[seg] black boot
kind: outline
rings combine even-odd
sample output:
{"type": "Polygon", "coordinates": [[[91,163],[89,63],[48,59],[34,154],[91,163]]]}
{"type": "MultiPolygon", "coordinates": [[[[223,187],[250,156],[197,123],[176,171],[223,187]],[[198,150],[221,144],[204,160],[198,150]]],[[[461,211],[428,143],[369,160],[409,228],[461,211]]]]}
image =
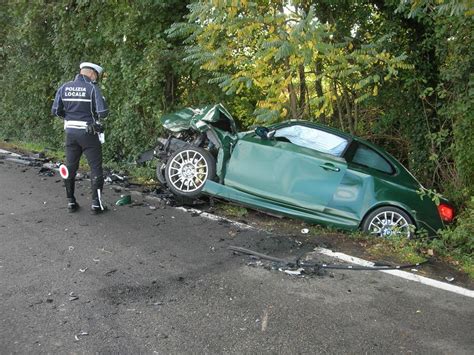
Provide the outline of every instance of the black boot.
{"type": "Polygon", "coordinates": [[[74,196],[75,188],[75,179],[71,178],[69,178],[64,180],[65,187],[66,189],[66,193],[68,201],[68,212],[75,212],[78,210],[79,206],[74,196]]]}
{"type": "Polygon", "coordinates": [[[91,212],[94,214],[98,214],[103,212],[106,211],[106,207],[104,205],[102,200],[103,178],[102,176],[98,177],[94,177],[91,181],[92,195],[92,199],[91,212]]]}
{"type": "Polygon", "coordinates": [[[75,199],[73,197],[72,199],[68,199],[68,212],[72,213],[77,211],[79,209],[79,205],[75,199]]]}

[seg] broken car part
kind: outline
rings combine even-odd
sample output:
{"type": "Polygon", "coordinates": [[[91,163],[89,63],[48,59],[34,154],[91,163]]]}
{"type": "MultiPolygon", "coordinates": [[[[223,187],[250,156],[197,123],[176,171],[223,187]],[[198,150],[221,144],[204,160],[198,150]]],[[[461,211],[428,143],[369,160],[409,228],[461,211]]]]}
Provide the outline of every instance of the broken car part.
{"type": "Polygon", "coordinates": [[[304,261],[299,258],[292,260],[288,260],[279,258],[264,254],[248,249],[242,247],[234,246],[230,246],[227,248],[233,251],[254,256],[264,259],[280,263],[283,265],[294,268],[298,268],[323,269],[330,269],[353,270],[368,270],[368,271],[405,269],[410,268],[417,267],[428,262],[428,261],[413,264],[401,265],[376,264],[371,267],[367,266],[349,265],[329,264],[321,263],[317,263],[309,261],[304,261]]]}

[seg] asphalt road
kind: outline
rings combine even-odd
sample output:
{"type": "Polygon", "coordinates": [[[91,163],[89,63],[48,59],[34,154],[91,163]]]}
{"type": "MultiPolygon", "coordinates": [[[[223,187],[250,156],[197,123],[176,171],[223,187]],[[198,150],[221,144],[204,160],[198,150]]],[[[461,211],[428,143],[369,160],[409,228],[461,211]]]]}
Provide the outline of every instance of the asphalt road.
{"type": "MultiPolygon", "coordinates": [[[[249,264],[249,257],[232,254],[226,247],[236,245],[280,256],[291,256],[310,251],[314,246],[297,244],[291,238],[250,230],[242,230],[230,224],[215,222],[157,202],[150,208],[148,199],[143,205],[114,207],[113,202],[120,196],[107,186],[104,197],[113,208],[104,215],[90,216],[88,209],[88,182],[82,182],[78,189],[79,202],[84,207],[76,214],[67,214],[60,178],[38,176],[38,168],[30,168],[0,160],[0,353],[312,353],[393,353],[470,354],[474,353],[474,299],[398,278],[381,272],[361,271],[334,271],[302,278],[249,264]]],[[[134,202],[142,201],[134,194],[134,202]]]]}

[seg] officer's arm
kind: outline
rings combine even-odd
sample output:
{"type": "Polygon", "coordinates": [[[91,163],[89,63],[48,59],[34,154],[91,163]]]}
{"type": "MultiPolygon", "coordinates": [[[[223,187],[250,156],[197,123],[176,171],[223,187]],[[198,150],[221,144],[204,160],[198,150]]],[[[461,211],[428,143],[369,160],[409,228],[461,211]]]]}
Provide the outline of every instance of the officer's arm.
{"type": "Polygon", "coordinates": [[[97,116],[99,119],[103,119],[108,116],[108,108],[104,98],[99,88],[100,87],[94,87],[94,91],[95,107],[97,116]]]}
{"type": "Polygon", "coordinates": [[[61,95],[62,89],[63,88],[62,85],[60,89],[58,89],[58,90],[55,97],[52,108],[52,114],[59,117],[64,118],[65,116],[64,106],[61,95]]]}

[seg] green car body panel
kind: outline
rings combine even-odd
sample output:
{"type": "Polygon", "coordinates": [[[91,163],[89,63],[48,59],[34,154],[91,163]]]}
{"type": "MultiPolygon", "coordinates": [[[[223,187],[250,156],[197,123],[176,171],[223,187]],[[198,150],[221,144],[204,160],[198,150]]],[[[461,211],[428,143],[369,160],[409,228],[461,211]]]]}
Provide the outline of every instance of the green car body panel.
{"type": "Polygon", "coordinates": [[[330,154],[278,139],[263,139],[254,132],[237,133],[232,116],[220,105],[206,107],[198,111],[189,109],[163,117],[162,122],[165,127],[175,132],[185,129],[192,129],[199,132],[206,132],[218,148],[216,169],[218,181],[206,181],[202,192],[209,195],[219,197],[258,209],[270,211],[316,223],[349,230],[360,228],[365,216],[379,207],[392,206],[404,210],[413,220],[417,228],[426,229],[430,235],[434,235],[443,225],[434,202],[427,197],[421,198],[419,192],[423,188],[415,178],[394,158],[384,150],[364,140],[326,126],[306,121],[288,121],[270,126],[269,130],[277,131],[287,127],[298,126],[313,128],[340,137],[348,142],[341,154],[330,154]],[[355,162],[355,152],[361,145],[365,149],[374,151],[386,161],[386,171],[381,171],[355,162]],[[222,120],[228,121],[226,125],[222,125],[222,120]]]}

